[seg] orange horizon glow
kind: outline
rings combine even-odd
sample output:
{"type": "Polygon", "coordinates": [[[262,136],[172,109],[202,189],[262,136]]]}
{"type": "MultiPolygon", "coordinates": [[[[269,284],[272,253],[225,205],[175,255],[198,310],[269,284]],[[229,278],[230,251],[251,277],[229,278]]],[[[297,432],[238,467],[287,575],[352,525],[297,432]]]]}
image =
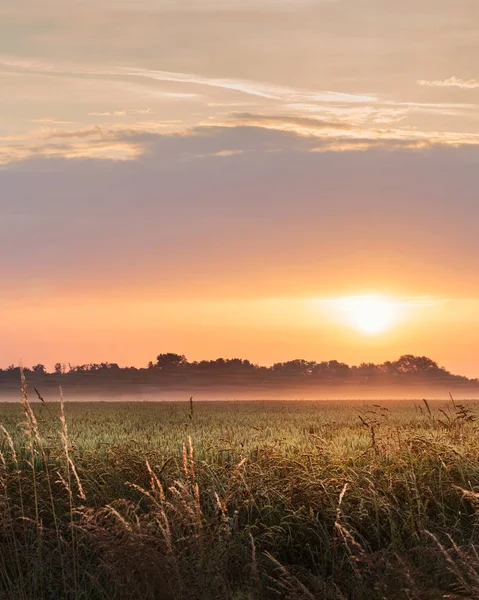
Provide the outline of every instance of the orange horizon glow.
{"type": "Polygon", "coordinates": [[[5,337],[16,342],[0,352],[0,359],[4,366],[17,362],[20,357],[26,365],[39,362],[49,365],[59,362],[78,364],[107,361],[128,365],[142,366],[162,352],[172,351],[184,354],[191,360],[238,357],[267,365],[296,358],[321,361],[336,359],[351,364],[394,360],[403,354],[427,355],[455,373],[476,377],[479,373],[475,358],[469,351],[471,341],[479,330],[479,301],[425,297],[400,297],[380,293],[330,298],[280,298],[221,300],[202,299],[125,301],[120,300],[113,304],[109,299],[60,303],[48,301],[29,306],[28,310],[10,305],[4,327],[5,337]],[[449,343],[451,339],[461,339],[460,351],[449,343]]]}

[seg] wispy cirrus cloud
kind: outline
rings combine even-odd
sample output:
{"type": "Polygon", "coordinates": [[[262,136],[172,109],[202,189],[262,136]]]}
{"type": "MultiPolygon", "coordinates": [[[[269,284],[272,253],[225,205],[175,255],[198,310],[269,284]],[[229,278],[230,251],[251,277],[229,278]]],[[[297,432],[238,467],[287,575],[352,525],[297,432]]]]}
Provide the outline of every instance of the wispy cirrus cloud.
{"type": "Polygon", "coordinates": [[[466,80],[453,76],[449,78],[444,80],[418,80],[419,85],[429,87],[437,87],[441,88],[446,87],[455,87],[465,89],[475,89],[479,88],[479,79],[472,79],[466,80]]]}
{"type": "Polygon", "coordinates": [[[48,126],[52,126],[56,125],[59,126],[74,125],[74,121],[68,121],[55,119],[50,117],[42,117],[44,118],[30,119],[29,122],[36,124],[48,126]]]}
{"type": "MultiPolygon", "coordinates": [[[[269,102],[290,109],[296,113],[319,113],[326,119],[330,114],[332,118],[356,123],[369,122],[378,124],[403,121],[414,112],[421,112],[447,116],[461,116],[477,109],[475,104],[435,102],[405,102],[370,94],[349,93],[326,90],[312,90],[247,79],[210,77],[195,73],[188,73],[127,66],[99,66],[58,61],[54,63],[42,60],[8,57],[0,57],[0,66],[5,73],[38,77],[42,75],[84,82],[87,78],[94,86],[110,82],[124,86],[130,92],[149,94],[152,98],[179,99],[202,99],[196,87],[208,87],[218,92],[227,91],[249,96],[249,104],[241,100],[215,103],[208,100],[206,107],[211,108],[226,106],[259,105],[269,102]],[[176,89],[158,89],[156,82],[180,86],[176,89]]],[[[453,77],[443,82],[421,80],[419,84],[430,86],[460,86],[472,88],[479,85],[479,81],[474,80],[464,81],[453,77]]],[[[88,112],[89,117],[130,116],[139,112],[116,109],[88,112]]]]}
{"type": "Polygon", "coordinates": [[[372,96],[337,92],[333,91],[313,91],[297,88],[247,80],[223,78],[211,78],[198,75],[148,69],[130,69],[122,67],[114,69],[115,74],[126,74],[130,76],[143,77],[154,80],[178,83],[185,83],[220,88],[273,100],[329,102],[348,103],[374,102],[378,99],[372,96]]]}
{"type": "Polygon", "coordinates": [[[121,110],[117,110],[101,112],[89,112],[87,116],[102,117],[120,117],[142,115],[149,115],[154,113],[150,107],[145,109],[137,109],[121,110]]]}
{"type": "Polygon", "coordinates": [[[103,67],[98,68],[86,65],[62,64],[55,64],[34,60],[20,60],[9,57],[0,58],[0,67],[15,72],[19,70],[24,73],[29,72],[37,74],[41,72],[51,75],[73,75],[82,76],[138,78],[164,82],[197,85],[228,90],[271,100],[280,100],[294,102],[325,102],[348,103],[376,102],[377,98],[373,96],[332,91],[315,91],[250,80],[231,78],[215,78],[192,73],[183,73],[160,70],[119,66],[103,67]]]}

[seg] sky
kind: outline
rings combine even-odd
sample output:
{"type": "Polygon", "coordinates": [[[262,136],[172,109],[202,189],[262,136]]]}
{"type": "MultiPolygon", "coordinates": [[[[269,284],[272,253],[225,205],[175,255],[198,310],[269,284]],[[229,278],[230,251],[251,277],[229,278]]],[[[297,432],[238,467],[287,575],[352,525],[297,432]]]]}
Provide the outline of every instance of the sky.
{"type": "Polygon", "coordinates": [[[0,364],[109,361],[142,366],[161,352],[176,351],[195,359],[240,356],[264,364],[296,358],[360,362],[392,360],[405,353],[428,355],[454,372],[479,377],[479,29],[478,0],[43,0],[0,1],[0,364]]]}

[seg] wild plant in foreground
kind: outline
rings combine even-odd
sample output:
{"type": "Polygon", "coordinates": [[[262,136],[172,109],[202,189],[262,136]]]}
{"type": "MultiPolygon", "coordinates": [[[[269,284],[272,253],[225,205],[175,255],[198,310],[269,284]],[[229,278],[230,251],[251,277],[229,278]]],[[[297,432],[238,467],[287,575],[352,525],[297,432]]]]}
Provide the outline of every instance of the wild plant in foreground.
{"type": "Polygon", "coordinates": [[[454,426],[444,427],[441,407],[429,402],[429,410],[418,415],[415,407],[360,406],[363,424],[351,407],[309,403],[197,404],[185,435],[185,405],[79,405],[71,403],[30,403],[24,381],[23,426],[15,428],[15,406],[0,406],[3,419],[0,450],[0,598],[34,600],[54,598],[117,600],[289,599],[416,600],[443,598],[479,598],[478,527],[479,445],[475,420],[462,417],[454,426]]]}

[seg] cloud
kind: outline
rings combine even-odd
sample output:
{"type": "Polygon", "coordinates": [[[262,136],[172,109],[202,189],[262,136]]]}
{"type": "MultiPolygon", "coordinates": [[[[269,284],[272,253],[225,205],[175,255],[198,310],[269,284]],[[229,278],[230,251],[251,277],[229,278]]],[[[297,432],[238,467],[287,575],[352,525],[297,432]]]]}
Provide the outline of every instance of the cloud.
{"type": "MultiPolygon", "coordinates": [[[[4,165],[37,157],[90,158],[117,160],[131,160],[148,153],[154,136],[173,135],[191,137],[215,135],[215,128],[235,128],[237,136],[243,135],[241,129],[273,130],[289,133],[288,144],[296,149],[299,137],[311,137],[311,145],[302,145],[302,151],[312,152],[366,150],[375,148],[402,149],[430,148],[436,146],[454,146],[479,145],[479,133],[449,130],[441,132],[437,118],[430,130],[421,129],[402,122],[413,113],[423,111],[439,115],[473,111],[476,107],[470,104],[398,102],[369,95],[312,90],[246,79],[209,77],[198,74],[123,66],[102,66],[23,59],[7,58],[0,59],[0,67],[14,73],[21,73],[26,76],[43,74],[65,82],[74,81],[84,87],[86,79],[93,85],[133,85],[149,94],[169,94],[173,97],[197,96],[188,89],[183,93],[159,90],[156,81],[193,86],[203,86],[245,94],[251,100],[259,98],[257,111],[226,113],[210,111],[211,103],[198,113],[180,113],[181,119],[156,121],[152,118],[141,120],[141,116],[148,117],[154,113],[152,108],[132,108],[106,104],[107,110],[92,110],[86,114],[93,119],[70,130],[66,121],[43,119],[30,120],[46,127],[38,131],[25,132],[20,138],[0,138],[0,164],[4,165]],[[101,127],[91,125],[100,122],[101,127]]],[[[239,148],[229,146],[211,151],[212,156],[220,157],[222,152],[235,153],[239,148]]],[[[210,155],[201,148],[186,159],[210,155]]],[[[91,105],[103,109],[105,102],[91,105]]],[[[270,151],[285,151],[270,147],[270,151]]]]}
{"type": "Polygon", "coordinates": [[[320,105],[312,103],[289,103],[285,106],[295,113],[308,114],[318,118],[338,120],[357,125],[368,124],[381,124],[402,122],[415,113],[426,113],[436,116],[446,115],[453,116],[467,116],[478,110],[478,105],[469,103],[450,103],[438,102],[434,103],[416,102],[402,102],[390,100],[383,100],[371,105],[366,104],[360,105],[338,105],[328,104],[320,105]]]}
{"type": "Polygon", "coordinates": [[[153,114],[153,110],[150,108],[145,109],[138,109],[120,110],[101,112],[89,112],[87,116],[104,117],[120,117],[138,115],[146,115],[153,114]]]}
{"type": "Polygon", "coordinates": [[[64,126],[67,125],[73,125],[74,123],[73,121],[57,120],[58,119],[48,118],[40,118],[36,119],[30,119],[29,122],[37,124],[53,126],[54,125],[64,126]]]}
{"type": "Polygon", "coordinates": [[[205,158],[218,157],[222,158],[222,157],[226,158],[228,157],[237,156],[242,154],[246,151],[239,149],[235,150],[219,150],[221,151],[211,153],[195,155],[194,158],[205,158]]]}
{"type": "Polygon", "coordinates": [[[313,150],[332,150],[336,151],[345,150],[374,148],[379,146],[393,148],[424,148],[436,146],[454,146],[479,145],[479,133],[425,131],[404,127],[381,128],[369,126],[358,127],[341,121],[325,121],[317,118],[244,113],[231,113],[229,122],[219,124],[225,126],[248,126],[294,133],[299,136],[306,136],[318,139],[318,144],[313,150]]]}
{"type": "Polygon", "coordinates": [[[432,87],[456,87],[464,89],[475,89],[479,88],[479,79],[474,79],[464,80],[454,76],[444,80],[418,80],[419,85],[423,86],[432,87]]]}
{"type": "Polygon", "coordinates": [[[83,159],[87,158],[101,160],[132,160],[144,152],[142,145],[129,138],[138,132],[105,130],[100,127],[94,127],[77,130],[42,130],[33,132],[26,136],[0,138],[0,165],[6,165],[38,158],[49,159],[59,158],[64,159],[83,159]]]}
{"type": "MultiPolygon", "coordinates": [[[[7,68],[24,72],[55,74],[60,75],[86,75],[110,77],[132,77],[174,83],[180,83],[198,85],[229,90],[272,100],[283,100],[293,102],[325,102],[348,103],[376,102],[377,98],[372,96],[337,92],[333,91],[314,91],[262,82],[231,78],[219,78],[209,77],[197,74],[173,72],[161,70],[115,66],[109,67],[92,67],[85,65],[59,64],[53,64],[35,60],[21,60],[7,57],[0,59],[0,66],[7,68]]],[[[171,95],[177,97],[176,93],[171,95]]]]}
{"type": "Polygon", "coordinates": [[[190,160],[206,156],[232,156],[248,151],[287,152],[294,149],[304,152],[322,152],[359,151],[378,148],[387,149],[420,149],[441,146],[448,147],[479,146],[479,133],[422,131],[411,128],[397,128],[359,127],[340,121],[330,121],[309,117],[244,113],[231,113],[224,122],[206,122],[197,126],[185,128],[179,124],[175,132],[162,133],[162,128],[169,127],[172,123],[154,122],[134,122],[128,127],[121,123],[75,129],[57,129],[45,127],[22,136],[11,136],[0,138],[0,166],[40,157],[72,159],[85,158],[116,161],[121,160],[133,160],[150,153],[152,148],[159,143],[174,143],[180,140],[192,140],[191,154],[182,154],[181,160],[190,160]],[[216,140],[228,130],[229,144],[224,147],[205,148],[211,140],[216,140]],[[252,139],[257,145],[261,139],[266,140],[265,145],[255,146],[249,143],[252,139]],[[268,137],[268,131],[276,132],[277,137],[268,137]]]}
{"type": "Polygon", "coordinates": [[[376,102],[377,98],[370,96],[343,93],[331,91],[310,91],[303,89],[241,79],[211,78],[198,75],[146,69],[130,69],[122,67],[114,69],[115,74],[126,74],[130,76],[143,77],[159,81],[194,84],[226,89],[273,100],[303,101],[350,103],[365,102],[376,102]]]}
{"type": "Polygon", "coordinates": [[[93,159],[115,161],[131,160],[138,157],[142,153],[142,149],[134,144],[125,142],[103,141],[105,142],[85,143],[55,144],[38,145],[32,144],[25,144],[21,146],[15,145],[0,145],[0,166],[18,162],[30,160],[34,158],[53,159],[53,158],[70,159],[93,159]]]}
{"type": "Polygon", "coordinates": [[[314,133],[326,130],[336,130],[351,129],[351,125],[341,121],[327,121],[319,118],[284,115],[272,115],[248,113],[232,113],[231,118],[234,122],[239,124],[256,126],[268,128],[295,131],[295,132],[314,133]]]}
{"type": "MultiPolygon", "coordinates": [[[[197,94],[197,86],[204,86],[218,91],[216,99],[224,101],[216,103],[206,100],[199,102],[195,112],[180,110],[183,121],[177,128],[192,127],[202,122],[206,114],[209,120],[222,124],[221,112],[211,113],[216,108],[245,105],[241,98],[235,103],[233,97],[229,103],[220,94],[223,89],[247,96],[254,107],[269,113],[249,120],[250,124],[273,128],[282,120],[282,129],[307,134],[323,128],[319,121],[332,122],[337,130],[345,128],[343,123],[366,128],[365,137],[370,138],[369,129],[400,123],[421,113],[433,115],[438,123],[441,116],[470,118],[472,110],[478,110],[474,104],[444,103],[399,102],[373,95],[312,90],[246,79],[208,77],[200,74],[121,66],[102,66],[73,63],[50,63],[43,61],[5,57],[0,62],[4,69],[30,76],[43,75],[56,78],[64,83],[68,81],[80,83],[84,87],[87,79],[91,86],[124,86],[125,90],[136,95],[147,95],[152,99],[165,97],[183,99],[194,98],[201,99],[201,95],[197,94]],[[162,90],[155,82],[186,87],[186,92],[162,90]],[[317,119],[308,123],[299,119],[317,119]],[[278,118],[278,112],[286,116],[278,118]]],[[[109,120],[113,117],[120,119],[148,113],[149,109],[115,108],[111,110],[90,111],[87,116],[109,120]]],[[[247,113],[243,113],[242,122],[247,123],[247,113]]],[[[151,130],[158,130],[158,125],[151,130]]]]}

